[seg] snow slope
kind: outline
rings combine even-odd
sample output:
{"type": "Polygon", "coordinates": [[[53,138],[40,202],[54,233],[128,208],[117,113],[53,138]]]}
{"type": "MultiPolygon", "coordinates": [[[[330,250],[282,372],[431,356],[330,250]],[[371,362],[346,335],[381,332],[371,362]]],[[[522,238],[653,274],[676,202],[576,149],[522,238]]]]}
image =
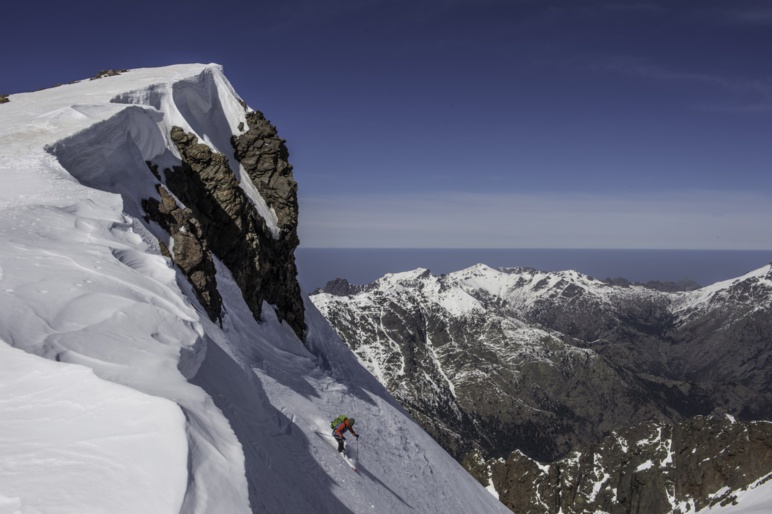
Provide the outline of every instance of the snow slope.
{"type": "MultiPolygon", "coordinates": [[[[34,93],[12,95],[0,108],[0,463],[0,512],[155,512],[304,512],[508,512],[414,423],[353,356],[309,302],[307,347],[265,307],[262,323],[255,322],[228,270],[217,262],[217,282],[225,303],[222,327],[210,322],[184,278],[160,253],[157,237],[169,243],[160,227],[143,224],[140,199],[156,195],[145,160],[172,166],[180,160],[168,134],[175,124],[230,157],[230,137],[245,119],[242,104],[217,65],[183,65],[164,68],[133,70],[119,76],[81,82],[34,93]],[[334,450],[328,422],[342,411],[357,418],[360,443],[350,442],[350,454],[359,461],[359,473],[353,472],[334,450]]],[[[276,218],[234,159],[231,167],[257,210],[276,233],[276,218]]]]}
{"type": "Polygon", "coordinates": [[[733,502],[723,506],[717,505],[705,510],[707,512],[719,514],[765,514],[769,512],[772,504],[772,476],[768,475],[756,483],[741,491],[734,491],[732,495],[736,496],[733,502]]]}

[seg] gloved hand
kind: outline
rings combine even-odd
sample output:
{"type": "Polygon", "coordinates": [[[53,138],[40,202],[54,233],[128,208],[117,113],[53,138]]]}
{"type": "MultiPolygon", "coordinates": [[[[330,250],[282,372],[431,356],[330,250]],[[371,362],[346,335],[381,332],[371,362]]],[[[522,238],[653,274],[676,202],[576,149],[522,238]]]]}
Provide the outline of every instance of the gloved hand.
{"type": "Polygon", "coordinates": [[[358,438],[359,440],[359,435],[358,434],[355,436],[357,440],[358,438]]]}

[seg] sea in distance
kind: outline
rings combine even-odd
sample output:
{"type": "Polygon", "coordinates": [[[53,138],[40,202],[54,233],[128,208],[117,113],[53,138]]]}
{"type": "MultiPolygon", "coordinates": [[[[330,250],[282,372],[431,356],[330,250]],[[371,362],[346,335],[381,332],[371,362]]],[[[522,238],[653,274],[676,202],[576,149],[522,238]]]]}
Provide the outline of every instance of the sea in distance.
{"type": "Polygon", "coordinates": [[[299,282],[304,293],[310,293],[336,278],[344,278],[352,284],[368,284],[386,274],[408,271],[418,268],[426,268],[436,275],[457,271],[479,263],[494,267],[526,267],[544,271],[574,270],[598,279],[621,278],[634,282],[691,280],[703,286],[735,278],[772,262],[772,250],[641,250],[595,249],[408,249],[305,248],[301,247],[296,250],[299,282]]]}

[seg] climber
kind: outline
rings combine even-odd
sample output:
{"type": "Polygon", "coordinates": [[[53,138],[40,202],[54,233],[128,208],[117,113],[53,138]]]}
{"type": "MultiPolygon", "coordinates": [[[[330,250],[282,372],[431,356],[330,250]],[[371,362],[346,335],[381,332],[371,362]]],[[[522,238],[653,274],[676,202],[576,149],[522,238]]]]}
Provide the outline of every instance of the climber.
{"type": "Polygon", "coordinates": [[[358,439],[360,435],[352,428],[355,422],[355,418],[349,418],[344,415],[341,415],[332,422],[331,425],[333,429],[332,435],[338,441],[338,452],[344,452],[344,440],[345,442],[344,432],[348,430],[358,439]]]}

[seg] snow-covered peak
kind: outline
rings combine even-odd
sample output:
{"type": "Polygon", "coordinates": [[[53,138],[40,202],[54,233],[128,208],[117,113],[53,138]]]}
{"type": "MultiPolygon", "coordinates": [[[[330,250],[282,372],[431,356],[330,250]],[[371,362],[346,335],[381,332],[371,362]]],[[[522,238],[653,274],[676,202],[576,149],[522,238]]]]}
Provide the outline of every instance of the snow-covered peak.
{"type": "Polygon", "coordinates": [[[241,187],[270,226],[276,219],[241,168],[233,164],[230,137],[239,133],[249,113],[216,65],[184,65],[153,69],[131,70],[122,74],[10,97],[0,111],[0,366],[0,512],[210,513],[287,512],[507,512],[417,425],[356,360],[312,306],[306,308],[306,341],[267,304],[257,320],[230,268],[213,256],[212,269],[222,301],[222,319],[212,322],[186,275],[162,253],[163,228],[147,219],[142,200],[157,197],[159,180],[148,168],[146,160],[163,167],[179,164],[180,154],[168,135],[174,125],[227,156],[241,187]],[[358,475],[336,453],[328,422],[342,412],[356,417],[363,444],[348,449],[359,460],[358,475]]]}
{"type": "Polygon", "coordinates": [[[650,296],[655,293],[643,287],[634,285],[624,288],[616,288],[596,279],[572,270],[548,272],[518,267],[496,269],[484,264],[477,264],[468,268],[440,276],[433,275],[425,268],[400,273],[388,274],[369,285],[362,288],[360,298],[366,297],[369,291],[378,290],[382,293],[410,290],[440,304],[456,314],[480,310],[482,297],[508,303],[518,308],[526,308],[539,301],[563,296],[567,301],[572,298],[585,297],[604,304],[612,304],[621,296],[650,296]]]}
{"type": "MultiPolygon", "coordinates": [[[[586,308],[587,302],[612,310],[631,301],[646,301],[669,305],[672,312],[684,320],[697,311],[703,311],[731,302],[737,305],[746,304],[753,310],[768,309],[772,301],[772,265],[767,265],[736,278],[686,292],[664,292],[633,284],[613,285],[572,270],[549,272],[519,267],[493,268],[483,264],[477,264],[468,268],[437,277],[424,268],[401,273],[386,275],[372,284],[361,288],[354,301],[367,302],[369,290],[377,290],[383,295],[400,293],[421,295],[425,302],[434,303],[456,315],[471,314],[483,310],[482,302],[493,302],[507,305],[515,311],[525,312],[545,302],[568,305],[583,302],[586,308]]],[[[323,294],[314,297],[314,303],[327,302],[323,294]]]]}
{"type": "Polygon", "coordinates": [[[482,264],[477,264],[468,268],[447,274],[449,281],[459,284],[463,283],[471,287],[492,291],[499,287],[501,276],[501,272],[486,265],[482,264]]]}
{"type": "Polygon", "coordinates": [[[599,294],[607,289],[606,284],[572,270],[553,272],[538,271],[530,268],[504,268],[494,269],[481,263],[470,268],[449,274],[449,278],[455,283],[466,288],[479,289],[498,296],[504,296],[516,289],[520,289],[534,293],[559,287],[566,287],[570,285],[599,294]]]}
{"type": "Polygon", "coordinates": [[[770,264],[749,272],[737,278],[719,282],[685,294],[678,305],[677,312],[682,313],[697,310],[709,310],[714,305],[719,305],[723,302],[747,303],[759,308],[764,308],[772,304],[772,264],[770,264]]]}
{"type": "Polygon", "coordinates": [[[418,269],[403,272],[386,274],[375,282],[380,287],[387,288],[399,285],[405,283],[410,283],[424,279],[431,279],[433,276],[429,270],[425,268],[416,268],[418,269]]]}
{"type": "Polygon", "coordinates": [[[42,167],[50,172],[40,178],[47,181],[58,180],[56,189],[70,189],[61,183],[62,176],[51,154],[68,170],[78,170],[75,178],[86,185],[134,196],[147,197],[147,191],[134,189],[137,173],[145,173],[147,161],[163,167],[180,165],[180,156],[169,136],[172,126],[180,127],[228,158],[242,188],[274,233],[278,234],[276,214],[270,209],[233,155],[230,139],[245,123],[246,108],[223,74],[221,66],[214,64],[191,64],[131,70],[119,75],[93,80],[85,80],[36,92],[13,95],[0,113],[4,121],[0,129],[0,169],[8,181],[10,172],[17,172],[13,178],[17,187],[0,190],[0,208],[19,204],[28,198],[55,205],[68,198],[60,194],[43,196],[53,189],[21,175],[24,167],[42,167]],[[20,167],[19,158],[25,161],[20,167]]]}
{"type": "MultiPolygon", "coordinates": [[[[167,128],[176,125],[194,133],[210,145],[214,143],[207,133],[215,129],[225,131],[229,127],[204,125],[206,112],[220,102],[225,109],[219,115],[230,125],[228,133],[236,132],[238,124],[244,117],[240,100],[223,74],[222,66],[215,64],[187,64],[155,68],[147,68],[128,70],[118,75],[92,80],[87,79],[34,92],[11,95],[9,103],[3,106],[3,118],[9,121],[0,128],[0,138],[13,133],[32,144],[42,141],[48,144],[110,117],[130,103],[163,112],[167,128]]],[[[229,149],[222,145],[220,151],[229,149]]]]}

